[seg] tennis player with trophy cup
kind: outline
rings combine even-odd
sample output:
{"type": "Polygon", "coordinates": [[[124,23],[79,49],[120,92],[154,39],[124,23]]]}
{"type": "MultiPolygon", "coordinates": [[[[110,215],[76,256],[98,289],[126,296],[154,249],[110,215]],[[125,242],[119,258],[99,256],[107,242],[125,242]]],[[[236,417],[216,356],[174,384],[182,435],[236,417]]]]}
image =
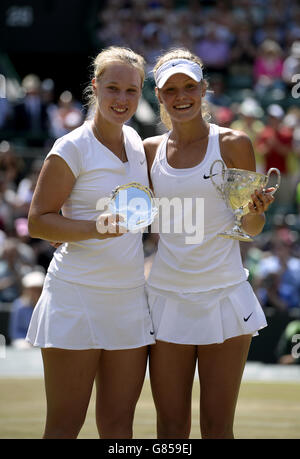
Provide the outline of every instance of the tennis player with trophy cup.
{"type": "Polygon", "coordinates": [[[256,173],[254,153],[249,138],[243,133],[209,123],[204,100],[207,84],[203,76],[201,59],[186,49],[173,49],[161,56],[154,67],[155,89],[160,107],[161,118],[168,130],[165,134],[146,139],[144,144],[155,197],[159,199],[163,197],[194,200],[193,215],[197,214],[197,199],[201,196],[204,202],[203,239],[200,243],[186,244],[186,234],[168,234],[161,232],[157,251],[147,283],[149,303],[156,337],[156,344],[150,348],[150,374],[152,390],[157,412],[157,433],[159,438],[189,438],[191,424],[191,401],[195,370],[197,364],[200,386],[200,429],[202,438],[234,438],[233,423],[240,384],[252,337],[267,325],[265,315],[247,279],[248,273],[243,267],[239,244],[239,240],[249,240],[262,231],[265,221],[265,212],[274,199],[273,195],[279,185],[280,177],[279,171],[271,170],[265,175],[256,173]],[[277,186],[268,188],[268,179],[272,172],[277,173],[277,186]]]}

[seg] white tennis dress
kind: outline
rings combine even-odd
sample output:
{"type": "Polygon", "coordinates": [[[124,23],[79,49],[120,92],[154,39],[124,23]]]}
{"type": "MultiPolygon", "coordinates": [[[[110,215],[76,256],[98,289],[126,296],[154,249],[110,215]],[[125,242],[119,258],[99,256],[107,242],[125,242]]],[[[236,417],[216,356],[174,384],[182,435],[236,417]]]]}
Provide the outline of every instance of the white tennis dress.
{"type": "MultiPolygon", "coordinates": [[[[156,339],[175,343],[200,345],[205,344],[220,343],[229,338],[245,334],[256,334],[258,330],[267,325],[264,313],[247,279],[248,272],[243,268],[238,241],[217,236],[217,232],[232,229],[234,220],[233,213],[218,194],[209,177],[210,167],[214,160],[221,159],[219,140],[219,126],[210,123],[209,139],[206,153],[202,162],[195,167],[183,169],[176,169],[170,166],[167,161],[166,150],[169,134],[165,134],[158,150],[150,172],[156,198],[181,198],[183,219],[185,202],[189,201],[193,215],[196,221],[196,213],[203,209],[202,217],[200,222],[203,226],[203,239],[194,243],[191,239],[187,242],[191,235],[184,231],[161,232],[158,248],[147,284],[148,299],[155,331],[156,339]],[[201,204],[198,198],[203,198],[201,204]]],[[[173,221],[171,216],[171,230],[173,221]]]]}
{"type": "MultiPolygon", "coordinates": [[[[27,335],[27,340],[37,347],[56,347],[66,349],[87,349],[98,348],[110,350],[134,348],[154,343],[154,334],[145,291],[142,233],[127,233],[117,238],[100,240],[92,239],[62,244],[55,252],[49,267],[41,296],[34,310],[27,335]]],[[[91,124],[88,120],[80,127],[56,141],[47,157],[54,154],[64,159],[76,177],[76,181],[71,193],[62,208],[62,213],[65,217],[76,220],[96,220],[103,209],[99,209],[99,199],[110,196],[112,191],[116,186],[135,181],[148,186],[147,167],[142,141],[135,130],[128,126],[123,127],[125,146],[128,162],[124,163],[96,139],[92,130],[91,124]]]]}

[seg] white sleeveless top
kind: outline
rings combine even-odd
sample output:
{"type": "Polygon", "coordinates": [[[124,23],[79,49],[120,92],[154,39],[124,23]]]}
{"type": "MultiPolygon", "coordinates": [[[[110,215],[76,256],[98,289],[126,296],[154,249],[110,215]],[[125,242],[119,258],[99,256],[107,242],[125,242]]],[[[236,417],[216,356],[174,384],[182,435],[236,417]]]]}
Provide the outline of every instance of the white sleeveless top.
{"type": "MultiPolygon", "coordinates": [[[[151,177],[156,198],[172,198],[177,197],[181,199],[190,198],[193,208],[193,215],[196,215],[196,205],[200,207],[195,198],[203,198],[204,207],[203,222],[203,240],[194,244],[186,243],[186,237],[191,236],[183,232],[170,234],[160,233],[158,248],[148,280],[148,285],[158,289],[184,293],[192,293],[208,291],[237,284],[247,279],[247,271],[243,268],[240,251],[239,242],[232,239],[227,239],[217,236],[218,232],[233,228],[234,219],[232,211],[228,209],[223,199],[219,196],[210,179],[205,177],[209,176],[211,164],[217,159],[222,159],[219,144],[219,126],[210,123],[209,139],[206,154],[201,163],[192,168],[178,169],[172,167],[167,163],[166,148],[170,133],[166,134],[158,148],[151,170],[151,177]]],[[[216,171],[220,170],[216,165],[216,171]]]]}
{"type": "MultiPolygon", "coordinates": [[[[70,195],[62,208],[62,213],[65,217],[76,220],[96,220],[102,211],[96,209],[97,201],[101,198],[110,196],[113,189],[118,186],[135,180],[148,187],[147,165],[142,140],[134,129],[128,126],[123,127],[125,146],[128,162],[124,163],[107,148],[96,139],[93,133],[90,121],[86,121],[83,125],[57,140],[47,157],[54,154],[59,156],[65,160],[77,179],[70,195]]],[[[93,239],[62,244],[55,252],[48,269],[50,273],[61,279],[89,286],[104,288],[134,288],[144,284],[142,233],[127,233],[119,237],[101,240],[93,239]]]]}

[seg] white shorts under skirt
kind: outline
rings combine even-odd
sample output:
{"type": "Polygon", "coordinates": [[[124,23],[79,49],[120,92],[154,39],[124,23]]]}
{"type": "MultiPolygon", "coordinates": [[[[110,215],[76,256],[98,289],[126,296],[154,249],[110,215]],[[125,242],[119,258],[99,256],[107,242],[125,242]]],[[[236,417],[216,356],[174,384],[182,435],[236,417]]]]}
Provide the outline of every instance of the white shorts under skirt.
{"type": "Polygon", "coordinates": [[[154,333],[144,286],[131,289],[119,289],[107,291],[99,288],[89,287],[62,280],[48,273],[46,277],[42,293],[33,313],[26,338],[32,345],[43,348],[53,347],[65,349],[81,350],[86,349],[103,349],[110,350],[138,348],[155,342],[154,333]]]}
{"type": "Polygon", "coordinates": [[[204,345],[216,343],[221,343],[230,338],[246,334],[257,335],[259,330],[267,326],[266,317],[248,281],[232,286],[207,292],[184,294],[169,292],[147,286],[148,300],[152,319],[157,340],[181,344],[204,345]]]}

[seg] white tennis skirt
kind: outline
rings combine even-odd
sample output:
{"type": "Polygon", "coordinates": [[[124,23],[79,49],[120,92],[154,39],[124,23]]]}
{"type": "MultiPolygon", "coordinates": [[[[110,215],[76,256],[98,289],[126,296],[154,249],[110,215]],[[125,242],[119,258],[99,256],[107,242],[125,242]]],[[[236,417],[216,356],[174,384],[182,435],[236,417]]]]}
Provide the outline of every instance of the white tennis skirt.
{"type": "Polygon", "coordinates": [[[119,289],[107,291],[103,289],[80,285],[62,280],[48,273],[45,280],[43,290],[39,300],[33,312],[26,339],[34,346],[45,348],[51,347],[76,350],[87,349],[101,349],[112,350],[136,348],[155,343],[155,338],[144,286],[131,289],[119,289]]]}
{"type": "Polygon", "coordinates": [[[147,286],[148,300],[152,319],[157,340],[181,344],[204,345],[216,343],[221,343],[230,338],[246,334],[257,335],[259,330],[267,326],[265,314],[248,281],[243,282],[233,286],[206,292],[178,294],[161,290],[147,286]]]}

